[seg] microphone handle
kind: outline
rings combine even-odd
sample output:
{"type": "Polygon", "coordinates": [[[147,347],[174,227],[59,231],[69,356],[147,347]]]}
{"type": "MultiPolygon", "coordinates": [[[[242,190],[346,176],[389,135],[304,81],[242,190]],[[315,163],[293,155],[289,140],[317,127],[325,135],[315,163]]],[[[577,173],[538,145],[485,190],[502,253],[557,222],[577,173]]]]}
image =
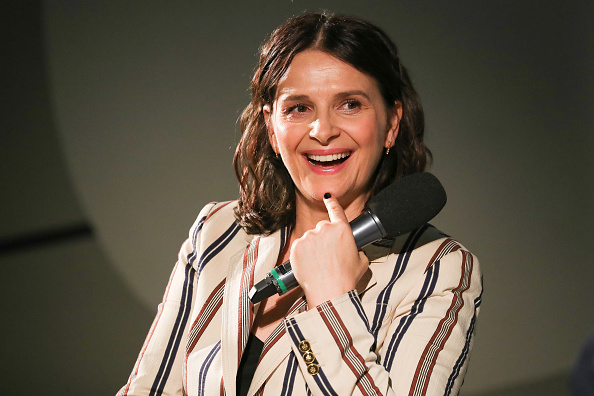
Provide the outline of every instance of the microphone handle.
{"type": "MultiPolygon", "coordinates": [[[[291,267],[290,260],[269,271],[265,279],[254,285],[248,294],[250,301],[255,304],[271,296],[276,293],[282,295],[298,286],[298,284],[291,267]]],[[[359,250],[371,243],[387,235],[386,231],[375,214],[367,210],[350,223],[357,248],[359,250]]]]}

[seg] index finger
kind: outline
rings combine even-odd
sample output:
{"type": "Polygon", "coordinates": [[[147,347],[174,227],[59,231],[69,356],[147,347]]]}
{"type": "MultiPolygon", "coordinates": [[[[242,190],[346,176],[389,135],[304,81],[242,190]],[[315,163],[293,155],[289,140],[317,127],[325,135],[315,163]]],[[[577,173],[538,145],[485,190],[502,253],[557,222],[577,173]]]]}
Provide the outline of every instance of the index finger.
{"type": "Polygon", "coordinates": [[[330,221],[332,223],[343,221],[349,223],[345,213],[343,209],[340,205],[337,199],[333,197],[328,193],[325,193],[323,201],[327,209],[330,221]]]}

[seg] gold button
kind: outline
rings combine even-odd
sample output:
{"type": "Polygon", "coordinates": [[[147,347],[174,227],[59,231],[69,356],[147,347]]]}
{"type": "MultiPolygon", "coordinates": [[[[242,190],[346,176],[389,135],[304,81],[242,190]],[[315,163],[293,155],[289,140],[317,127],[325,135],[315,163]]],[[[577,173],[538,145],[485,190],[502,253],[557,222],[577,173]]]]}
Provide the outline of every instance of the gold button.
{"type": "Polygon", "coordinates": [[[315,358],[314,354],[313,353],[308,351],[303,354],[303,358],[305,362],[305,363],[309,364],[314,362],[315,358]]]}
{"type": "Polygon", "coordinates": [[[316,364],[310,364],[307,366],[307,370],[309,374],[314,375],[318,374],[319,370],[319,366],[316,364]]]}
{"type": "Polygon", "coordinates": [[[310,350],[310,344],[308,341],[304,340],[302,340],[299,345],[299,350],[302,352],[306,352],[310,350]]]}

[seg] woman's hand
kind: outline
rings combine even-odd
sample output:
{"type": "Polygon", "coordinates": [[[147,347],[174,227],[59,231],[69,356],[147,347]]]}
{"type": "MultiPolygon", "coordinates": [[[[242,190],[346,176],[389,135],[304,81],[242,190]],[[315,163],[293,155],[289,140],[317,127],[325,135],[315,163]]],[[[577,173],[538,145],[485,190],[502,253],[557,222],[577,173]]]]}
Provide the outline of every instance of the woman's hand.
{"type": "Polygon", "coordinates": [[[351,290],[355,289],[356,284],[366,271],[369,265],[369,261],[363,252],[358,252],[350,225],[342,208],[335,198],[331,197],[324,200],[329,216],[330,221],[320,221],[313,230],[306,231],[301,238],[294,241],[291,247],[290,258],[293,271],[297,280],[304,291],[309,307],[312,308],[326,301],[344,294],[351,290]]]}

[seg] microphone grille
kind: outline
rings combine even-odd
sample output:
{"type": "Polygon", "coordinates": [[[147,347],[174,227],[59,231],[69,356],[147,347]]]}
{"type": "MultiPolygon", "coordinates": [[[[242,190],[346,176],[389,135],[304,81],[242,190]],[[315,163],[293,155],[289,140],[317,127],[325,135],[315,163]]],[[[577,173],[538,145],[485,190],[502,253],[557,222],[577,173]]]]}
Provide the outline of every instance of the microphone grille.
{"type": "Polygon", "coordinates": [[[411,231],[422,226],[436,216],[446,204],[447,198],[445,190],[437,178],[429,173],[422,172],[408,175],[386,187],[369,201],[369,209],[376,215],[389,236],[394,237],[411,231]]]}

